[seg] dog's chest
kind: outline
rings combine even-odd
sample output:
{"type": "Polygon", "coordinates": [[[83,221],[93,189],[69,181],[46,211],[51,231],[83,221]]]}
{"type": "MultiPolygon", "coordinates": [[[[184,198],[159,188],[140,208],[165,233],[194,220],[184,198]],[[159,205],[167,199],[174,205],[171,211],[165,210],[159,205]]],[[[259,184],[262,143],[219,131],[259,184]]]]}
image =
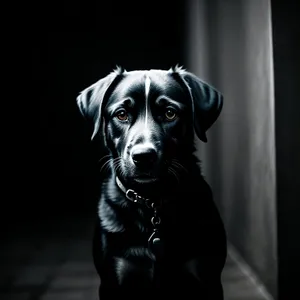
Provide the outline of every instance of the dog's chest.
{"type": "Polygon", "coordinates": [[[99,210],[101,226],[104,230],[106,238],[106,245],[118,256],[126,256],[143,258],[155,260],[157,256],[166,251],[171,252],[176,248],[179,250],[178,237],[182,236],[182,232],[184,225],[180,223],[180,217],[183,212],[178,210],[173,206],[163,207],[156,216],[151,209],[138,206],[131,207],[127,212],[114,210],[103,203],[99,210]],[[159,224],[155,225],[156,220],[159,224]]]}
{"type": "Polygon", "coordinates": [[[156,272],[155,266],[157,261],[162,257],[165,265],[172,266],[174,261],[181,262],[186,255],[187,248],[190,248],[187,241],[190,240],[189,233],[192,229],[189,222],[186,221],[190,219],[186,214],[188,211],[179,205],[166,205],[161,208],[159,215],[161,222],[157,232],[157,237],[162,240],[153,247],[149,241],[156,229],[151,222],[153,215],[153,210],[137,205],[131,206],[130,209],[117,209],[104,200],[99,207],[99,213],[101,226],[104,230],[103,235],[105,242],[104,248],[111,260],[113,270],[115,270],[116,278],[121,285],[130,285],[129,281],[133,279],[139,281],[141,286],[151,284],[156,272]]]}
{"type": "Polygon", "coordinates": [[[150,285],[154,278],[156,270],[156,263],[164,257],[164,251],[166,251],[166,240],[164,239],[165,233],[164,228],[162,228],[156,232],[149,226],[142,231],[136,229],[140,227],[146,225],[144,224],[134,228],[129,228],[120,234],[112,233],[109,236],[107,241],[111,250],[110,252],[113,257],[113,264],[119,284],[126,286],[131,286],[131,281],[138,283],[141,287],[150,285]],[[162,239],[158,242],[153,240],[155,239],[162,239]]]}

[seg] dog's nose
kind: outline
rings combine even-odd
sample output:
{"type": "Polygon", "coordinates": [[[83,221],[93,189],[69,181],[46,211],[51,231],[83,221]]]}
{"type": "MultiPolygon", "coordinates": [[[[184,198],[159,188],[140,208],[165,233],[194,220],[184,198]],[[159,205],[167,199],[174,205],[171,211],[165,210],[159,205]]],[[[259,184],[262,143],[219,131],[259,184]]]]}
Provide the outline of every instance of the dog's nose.
{"type": "Polygon", "coordinates": [[[132,154],[132,159],[136,166],[141,167],[146,167],[154,163],[157,159],[157,154],[154,148],[147,148],[145,149],[136,149],[132,154]]]}

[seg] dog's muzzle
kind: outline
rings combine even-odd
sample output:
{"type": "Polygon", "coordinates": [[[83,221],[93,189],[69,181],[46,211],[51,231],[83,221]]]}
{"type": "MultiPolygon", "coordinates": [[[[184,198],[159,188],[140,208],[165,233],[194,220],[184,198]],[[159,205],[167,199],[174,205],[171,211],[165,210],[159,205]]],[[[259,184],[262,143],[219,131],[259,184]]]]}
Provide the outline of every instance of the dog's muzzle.
{"type": "Polygon", "coordinates": [[[155,148],[150,145],[137,145],[133,147],[131,154],[131,158],[136,168],[141,171],[150,171],[153,167],[153,166],[158,160],[158,154],[155,148]]]}
{"type": "Polygon", "coordinates": [[[157,161],[158,157],[157,152],[152,148],[138,148],[133,151],[131,156],[133,161],[136,166],[137,167],[141,169],[148,169],[157,161]]]}

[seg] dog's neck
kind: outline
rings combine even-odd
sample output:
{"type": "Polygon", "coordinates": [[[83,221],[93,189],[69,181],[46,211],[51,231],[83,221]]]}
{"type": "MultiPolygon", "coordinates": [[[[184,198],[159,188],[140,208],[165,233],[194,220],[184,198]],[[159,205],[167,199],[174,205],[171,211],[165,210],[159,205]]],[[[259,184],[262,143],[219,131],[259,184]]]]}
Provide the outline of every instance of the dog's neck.
{"type": "Polygon", "coordinates": [[[148,187],[147,185],[138,187],[136,186],[132,186],[128,183],[124,182],[119,178],[117,174],[112,174],[112,179],[116,187],[125,197],[129,202],[144,204],[149,200],[152,201],[154,200],[159,201],[159,199],[165,199],[166,203],[168,198],[174,198],[182,191],[186,190],[189,180],[189,171],[191,171],[190,175],[191,174],[197,174],[191,170],[187,168],[184,173],[175,178],[168,176],[164,177],[162,181],[157,183],[157,185],[148,187]]]}
{"type": "Polygon", "coordinates": [[[169,174],[163,177],[163,179],[154,186],[142,185],[141,186],[133,185],[129,182],[124,181],[116,172],[112,166],[109,178],[110,177],[109,181],[112,189],[117,191],[123,198],[125,202],[122,201],[123,204],[128,203],[129,205],[134,203],[136,199],[140,200],[144,203],[144,199],[150,199],[151,201],[155,200],[164,199],[169,202],[167,199],[172,199],[172,203],[183,191],[185,193],[188,188],[190,181],[194,179],[196,173],[201,177],[201,169],[199,165],[196,164],[200,162],[193,153],[188,155],[183,156],[182,163],[184,167],[178,175],[177,178],[169,174]],[[190,178],[190,174],[193,174],[193,178],[190,178]]]}
{"type": "Polygon", "coordinates": [[[149,205],[149,203],[153,201],[157,201],[163,196],[163,192],[159,189],[158,188],[154,194],[153,192],[149,193],[149,190],[145,189],[143,191],[126,186],[123,184],[117,175],[115,175],[115,182],[120,191],[124,194],[127,200],[133,202],[133,203],[137,203],[145,205],[149,205]]]}

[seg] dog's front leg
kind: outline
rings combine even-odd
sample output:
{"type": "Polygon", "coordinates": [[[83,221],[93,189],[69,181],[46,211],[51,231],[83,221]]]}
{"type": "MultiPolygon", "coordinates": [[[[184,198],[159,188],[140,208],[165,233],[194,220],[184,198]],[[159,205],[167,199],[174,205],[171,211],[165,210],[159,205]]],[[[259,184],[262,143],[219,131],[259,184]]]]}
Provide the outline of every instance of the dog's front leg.
{"type": "Polygon", "coordinates": [[[221,281],[221,269],[215,268],[213,262],[210,266],[202,264],[198,258],[187,261],[184,265],[183,270],[182,282],[181,286],[190,294],[188,299],[193,299],[194,297],[198,299],[224,300],[223,289],[221,281]]]}

